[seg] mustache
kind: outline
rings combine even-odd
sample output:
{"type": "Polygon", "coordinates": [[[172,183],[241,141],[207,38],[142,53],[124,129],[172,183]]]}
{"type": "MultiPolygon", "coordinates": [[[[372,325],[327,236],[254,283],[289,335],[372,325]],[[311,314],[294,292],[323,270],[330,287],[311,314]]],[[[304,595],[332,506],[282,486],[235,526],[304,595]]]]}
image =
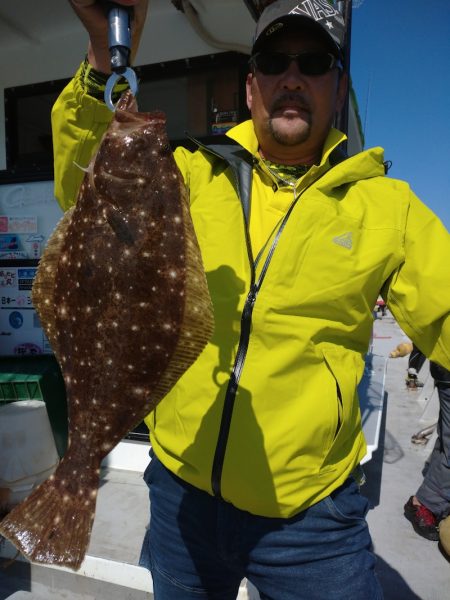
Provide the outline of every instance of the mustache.
{"type": "Polygon", "coordinates": [[[304,110],[311,111],[311,107],[309,102],[301,93],[295,92],[286,92],[275,99],[271,106],[271,113],[281,108],[287,104],[295,106],[304,110]]]}

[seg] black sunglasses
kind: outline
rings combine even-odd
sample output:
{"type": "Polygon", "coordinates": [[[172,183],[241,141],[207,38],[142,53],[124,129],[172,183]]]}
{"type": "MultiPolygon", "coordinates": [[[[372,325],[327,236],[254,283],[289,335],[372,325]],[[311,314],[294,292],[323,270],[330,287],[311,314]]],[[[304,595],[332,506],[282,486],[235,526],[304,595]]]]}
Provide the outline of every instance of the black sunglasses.
{"type": "Polygon", "coordinates": [[[305,52],[297,54],[288,54],[279,52],[267,51],[263,51],[255,54],[251,57],[249,62],[256,70],[265,75],[278,75],[284,73],[289,67],[292,61],[295,61],[299,70],[303,75],[310,76],[318,76],[323,75],[334,68],[342,69],[342,62],[331,53],[321,52],[305,52]]]}

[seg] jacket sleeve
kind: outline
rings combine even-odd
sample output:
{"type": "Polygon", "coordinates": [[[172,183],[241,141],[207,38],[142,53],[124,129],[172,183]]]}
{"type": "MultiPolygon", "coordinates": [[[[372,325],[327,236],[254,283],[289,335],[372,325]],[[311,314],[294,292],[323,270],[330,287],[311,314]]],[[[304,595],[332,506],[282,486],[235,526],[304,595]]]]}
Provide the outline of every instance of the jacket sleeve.
{"type": "Polygon", "coordinates": [[[88,166],[90,159],[98,145],[112,117],[112,113],[103,102],[92,97],[85,93],[80,74],[81,66],[75,76],[64,89],[53,106],[52,113],[52,127],[54,163],[55,196],[64,211],[75,204],[78,192],[84,173],[82,169],[88,166]]]}
{"type": "Polygon", "coordinates": [[[435,214],[422,203],[410,190],[409,208],[407,212],[404,239],[404,260],[391,276],[388,283],[387,302],[393,315],[402,329],[428,358],[450,369],[450,271],[449,267],[450,251],[450,236],[445,227],[435,214]]]}

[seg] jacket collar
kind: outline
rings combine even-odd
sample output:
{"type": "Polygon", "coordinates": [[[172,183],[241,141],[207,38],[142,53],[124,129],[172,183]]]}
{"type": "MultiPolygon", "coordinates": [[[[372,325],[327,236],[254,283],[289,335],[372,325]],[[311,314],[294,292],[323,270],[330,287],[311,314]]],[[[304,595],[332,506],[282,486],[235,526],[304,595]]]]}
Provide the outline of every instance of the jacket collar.
{"type": "MultiPolygon", "coordinates": [[[[254,129],[253,123],[251,120],[247,120],[229,130],[226,135],[238,143],[259,160],[258,148],[259,146],[257,138],[254,129]]],[[[324,165],[327,162],[332,151],[348,137],[345,134],[334,128],[331,128],[324,145],[320,166],[324,165]]]]}

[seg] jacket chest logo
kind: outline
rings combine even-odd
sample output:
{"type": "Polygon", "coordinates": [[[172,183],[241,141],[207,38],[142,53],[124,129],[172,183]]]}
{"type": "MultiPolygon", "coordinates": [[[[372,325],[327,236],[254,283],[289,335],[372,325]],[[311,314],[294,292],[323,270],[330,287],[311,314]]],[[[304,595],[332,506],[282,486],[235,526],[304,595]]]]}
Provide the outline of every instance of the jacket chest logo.
{"type": "Polygon", "coordinates": [[[333,242],[338,245],[350,250],[351,248],[352,250],[353,241],[352,236],[352,232],[347,232],[345,233],[340,235],[333,238],[333,242]]]}

